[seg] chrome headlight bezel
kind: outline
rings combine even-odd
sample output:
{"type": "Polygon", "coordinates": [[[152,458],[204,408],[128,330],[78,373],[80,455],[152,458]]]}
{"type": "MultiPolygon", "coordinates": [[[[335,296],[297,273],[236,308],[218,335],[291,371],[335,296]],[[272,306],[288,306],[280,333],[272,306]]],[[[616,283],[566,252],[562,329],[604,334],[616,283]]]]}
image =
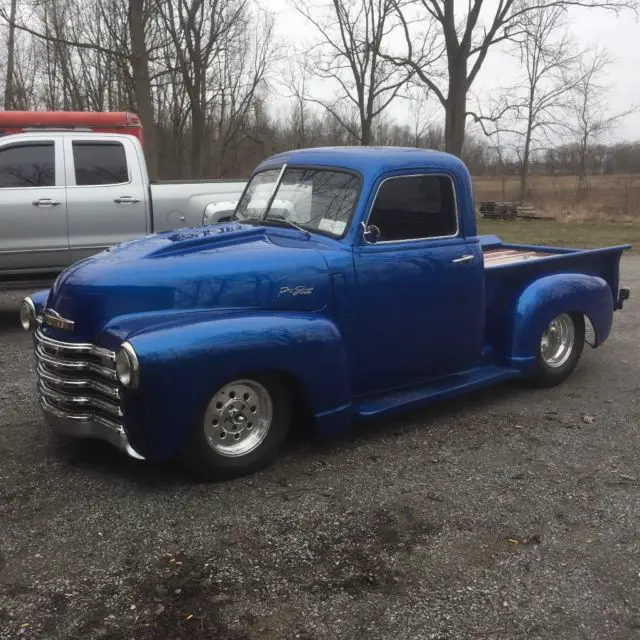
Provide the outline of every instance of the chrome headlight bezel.
{"type": "Polygon", "coordinates": [[[138,359],[134,349],[129,342],[124,342],[117,351],[115,363],[117,377],[120,384],[125,387],[131,389],[135,389],[139,386],[140,371],[138,359]]]}
{"type": "Polygon", "coordinates": [[[30,297],[23,298],[20,308],[20,323],[23,329],[27,331],[34,329],[36,325],[36,319],[37,315],[34,303],[30,297]]]}

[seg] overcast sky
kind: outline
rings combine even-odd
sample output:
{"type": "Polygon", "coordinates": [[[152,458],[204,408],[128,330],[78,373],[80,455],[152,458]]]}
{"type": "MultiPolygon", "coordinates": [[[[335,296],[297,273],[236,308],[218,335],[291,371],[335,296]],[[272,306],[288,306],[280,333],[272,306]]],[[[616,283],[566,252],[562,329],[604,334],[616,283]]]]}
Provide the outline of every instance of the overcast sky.
{"type": "MultiPolygon", "coordinates": [[[[629,13],[619,16],[597,9],[571,9],[569,13],[569,30],[573,38],[581,48],[596,45],[605,48],[614,61],[610,66],[606,81],[611,85],[610,106],[612,112],[623,111],[637,105],[638,111],[626,117],[609,136],[610,140],[640,140],[640,23],[629,13]]],[[[277,31],[279,38],[303,49],[314,37],[314,30],[292,7],[290,0],[262,0],[261,6],[277,14],[277,31]]],[[[519,69],[513,58],[496,48],[490,52],[483,68],[472,88],[472,92],[480,98],[486,98],[496,86],[512,84],[518,77],[519,69]]],[[[391,108],[390,115],[400,121],[407,119],[407,109],[401,102],[391,108]]],[[[443,116],[436,107],[433,114],[443,116]]]]}

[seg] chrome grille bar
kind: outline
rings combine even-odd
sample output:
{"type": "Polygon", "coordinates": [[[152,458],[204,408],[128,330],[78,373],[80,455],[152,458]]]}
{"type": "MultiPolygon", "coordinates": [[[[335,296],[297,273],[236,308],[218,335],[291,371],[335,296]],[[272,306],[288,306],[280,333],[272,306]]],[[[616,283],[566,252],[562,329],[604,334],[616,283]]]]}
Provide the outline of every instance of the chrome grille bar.
{"type": "Polygon", "coordinates": [[[44,364],[48,368],[58,369],[56,370],[88,371],[115,382],[117,379],[115,369],[85,361],[69,360],[64,358],[56,357],[47,354],[41,345],[36,345],[36,354],[38,361],[44,364]]]}
{"type": "Polygon", "coordinates": [[[70,419],[82,420],[87,419],[101,420],[117,429],[122,426],[120,422],[123,416],[121,401],[122,397],[115,370],[115,353],[97,346],[85,343],[66,343],[49,338],[37,330],[35,334],[35,350],[37,365],[38,388],[43,406],[66,416],[70,419]]]}

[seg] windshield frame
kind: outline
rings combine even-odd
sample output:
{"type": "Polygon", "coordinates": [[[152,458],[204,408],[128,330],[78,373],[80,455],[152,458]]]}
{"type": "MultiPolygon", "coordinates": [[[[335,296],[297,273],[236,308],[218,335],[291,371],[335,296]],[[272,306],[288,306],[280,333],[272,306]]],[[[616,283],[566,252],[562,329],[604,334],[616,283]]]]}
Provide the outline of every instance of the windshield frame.
{"type": "Polygon", "coordinates": [[[270,197],[268,205],[261,218],[246,218],[246,220],[257,221],[266,223],[270,220],[278,221],[277,217],[269,220],[268,216],[273,202],[277,199],[277,195],[284,178],[288,170],[305,170],[328,171],[347,174],[357,178],[358,185],[354,202],[348,217],[345,221],[345,229],[340,235],[315,228],[311,228],[296,222],[296,224],[309,233],[316,234],[336,240],[344,239],[351,229],[352,222],[361,197],[364,179],[361,173],[353,169],[331,165],[301,164],[290,164],[285,161],[281,164],[275,164],[262,167],[259,171],[255,171],[250,177],[236,205],[232,218],[235,222],[243,223],[244,221],[235,217],[239,207],[253,179],[266,171],[279,171],[275,191],[270,197]]]}

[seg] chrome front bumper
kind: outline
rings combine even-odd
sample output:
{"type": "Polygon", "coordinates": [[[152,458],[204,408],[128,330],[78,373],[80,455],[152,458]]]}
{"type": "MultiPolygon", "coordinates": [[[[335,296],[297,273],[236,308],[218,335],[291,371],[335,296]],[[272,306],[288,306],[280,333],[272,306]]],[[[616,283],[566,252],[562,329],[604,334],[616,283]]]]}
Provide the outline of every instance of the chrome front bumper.
{"type": "Polygon", "coordinates": [[[65,436],[76,438],[87,438],[104,440],[135,459],[143,460],[144,458],[131,447],[123,427],[100,419],[100,418],[67,413],[51,405],[44,396],[40,396],[40,402],[43,415],[48,426],[55,432],[65,436]]]}

